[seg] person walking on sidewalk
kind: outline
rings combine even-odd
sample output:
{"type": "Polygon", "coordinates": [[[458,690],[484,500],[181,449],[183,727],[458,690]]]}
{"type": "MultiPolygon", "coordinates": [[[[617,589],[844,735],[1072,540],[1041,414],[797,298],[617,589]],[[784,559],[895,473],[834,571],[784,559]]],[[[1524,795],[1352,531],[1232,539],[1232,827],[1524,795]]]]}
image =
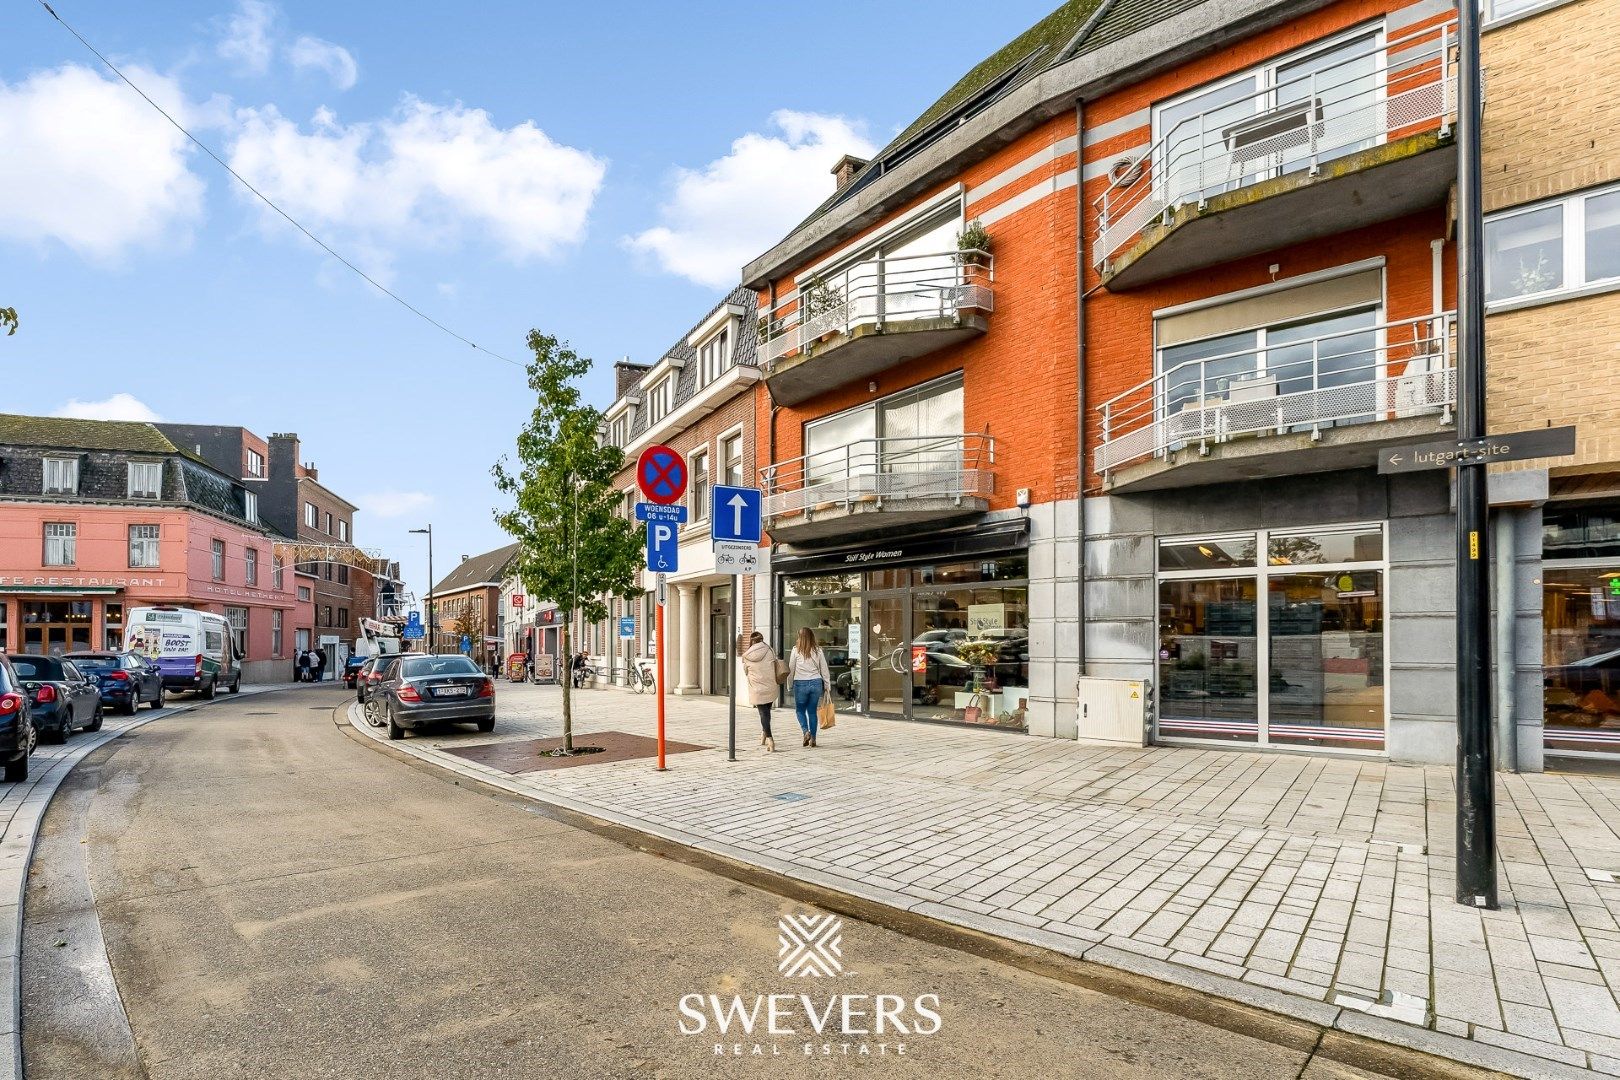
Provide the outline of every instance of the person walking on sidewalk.
{"type": "Polygon", "coordinates": [[[762,744],[770,753],[775,750],[771,727],[771,711],[778,694],[779,681],[778,672],[779,660],[758,631],[750,635],[748,647],[741,656],[749,694],[749,701],[758,709],[762,731],[762,744]]]}
{"type": "Polygon", "coordinates": [[[808,626],[800,630],[796,645],[788,658],[796,716],[804,738],[804,746],[817,746],[818,712],[823,695],[830,693],[830,674],[825,654],[816,641],[814,633],[808,626]]]}
{"type": "Polygon", "coordinates": [[[297,664],[297,681],[302,682],[308,682],[310,669],[310,655],[308,650],[302,650],[298,653],[297,664]]]}

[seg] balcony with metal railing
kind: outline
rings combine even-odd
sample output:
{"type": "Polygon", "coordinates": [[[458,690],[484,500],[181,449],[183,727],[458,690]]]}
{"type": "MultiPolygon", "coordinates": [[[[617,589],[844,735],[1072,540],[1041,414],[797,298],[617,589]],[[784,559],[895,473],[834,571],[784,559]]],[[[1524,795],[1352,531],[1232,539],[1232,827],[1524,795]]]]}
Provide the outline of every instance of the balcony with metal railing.
{"type": "Polygon", "coordinates": [[[776,541],[799,542],[856,530],[900,527],[966,517],[986,511],[994,488],[994,439],[988,435],[965,434],[864,439],[777,463],[760,470],[766,527],[776,541]]]}
{"type": "Polygon", "coordinates": [[[988,327],[986,316],[993,307],[994,261],[987,251],[967,250],[942,253],[880,256],[858,261],[832,274],[810,276],[761,314],[759,353],[775,403],[789,406],[850,382],[865,379],[905,361],[984,334],[988,327]]]}
{"type": "Polygon", "coordinates": [[[1456,391],[1454,314],[1449,312],[1188,361],[1171,368],[1102,403],[1095,410],[1101,433],[1093,464],[1113,491],[1133,491],[1373,466],[1379,449],[1394,442],[1433,439],[1451,424],[1456,391]]]}
{"type": "Polygon", "coordinates": [[[1179,119],[1142,154],[1115,163],[1108,188],[1094,201],[1099,227],[1092,254],[1108,288],[1117,291],[1204,267],[1394,218],[1443,203],[1455,174],[1455,145],[1451,135],[1455,109],[1455,23],[1445,23],[1384,41],[1382,35],[1323,54],[1324,59],[1293,75],[1284,66],[1264,88],[1245,95],[1211,95],[1211,108],[1179,119]]]}

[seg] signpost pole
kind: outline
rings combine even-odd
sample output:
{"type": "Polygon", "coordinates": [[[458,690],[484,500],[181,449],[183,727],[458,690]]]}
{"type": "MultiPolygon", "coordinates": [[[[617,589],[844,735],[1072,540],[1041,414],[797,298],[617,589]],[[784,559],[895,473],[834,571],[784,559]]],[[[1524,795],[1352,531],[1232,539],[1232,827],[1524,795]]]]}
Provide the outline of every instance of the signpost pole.
{"type": "MultiPolygon", "coordinates": [[[[1456,468],[1457,534],[1457,647],[1456,900],[1465,906],[1497,909],[1491,666],[1487,468],[1477,459],[1456,468]]],[[[1457,433],[1458,441],[1483,438],[1486,428],[1480,127],[1482,118],[1479,6],[1466,2],[1458,8],[1458,275],[1459,279],[1457,433]]]]}
{"type": "Polygon", "coordinates": [[[728,655],[728,704],[729,716],[728,739],[728,761],[736,762],[737,701],[736,672],[737,641],[739,632],[739,622],[738,611],[741,601],[742,575],[733,575],[733,589],[730,607],[728,655]]]}
{"type": "Polygon", "coordinates": [[[667,771],[665,759],[665,576],[661,572],[657,576],[656,657],[657,771],[667,771]]]}

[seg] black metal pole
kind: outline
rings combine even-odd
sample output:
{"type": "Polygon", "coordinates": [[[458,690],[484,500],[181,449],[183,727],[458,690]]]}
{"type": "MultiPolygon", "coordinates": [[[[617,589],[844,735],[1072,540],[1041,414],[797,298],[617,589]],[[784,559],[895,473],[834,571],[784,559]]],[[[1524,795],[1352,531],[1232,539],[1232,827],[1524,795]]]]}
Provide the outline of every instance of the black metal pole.
{"type": "Polygon", "coordinates": [[[737,642],[739,630],[738,610],[741,600],[742,575],[733,575],[733,590],[730,606],[730,631],[728,647],[728,703],[729,715],[728,744],[729,760],[734,762],[736,758],[736,728],[737,724],[736,679],[736,670],[737,642]]]}
{"type": "MultiPolygon", "coordinates": [[[[1491,661],[1491,616],[1487,473],[1484,463],[1470,463],[1456,468],[1457,534],[1457,644],[1456,902],[1473,907],[1497,909],[1491,661]]],[[[1486,435],[1486,400],[1484,334],[1481,131],[1482,113],[1479,6],[1466,2],[1458,7],[1458,346],[1457,434],[1460,442],[1486,435]]]]}

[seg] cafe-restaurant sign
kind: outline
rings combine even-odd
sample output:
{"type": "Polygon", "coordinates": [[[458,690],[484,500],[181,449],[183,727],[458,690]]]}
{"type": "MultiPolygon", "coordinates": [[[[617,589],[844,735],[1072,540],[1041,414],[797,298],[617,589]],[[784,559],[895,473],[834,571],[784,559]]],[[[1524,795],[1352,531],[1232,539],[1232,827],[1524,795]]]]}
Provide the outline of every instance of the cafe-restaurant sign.
{"type": "Polygon", "coordinates": [[[26,575],[0,575],[0,587],[79,588],[162,588],[169,584],[166,577],[128,577],[83,575],[55,576],[26,575]]]}

